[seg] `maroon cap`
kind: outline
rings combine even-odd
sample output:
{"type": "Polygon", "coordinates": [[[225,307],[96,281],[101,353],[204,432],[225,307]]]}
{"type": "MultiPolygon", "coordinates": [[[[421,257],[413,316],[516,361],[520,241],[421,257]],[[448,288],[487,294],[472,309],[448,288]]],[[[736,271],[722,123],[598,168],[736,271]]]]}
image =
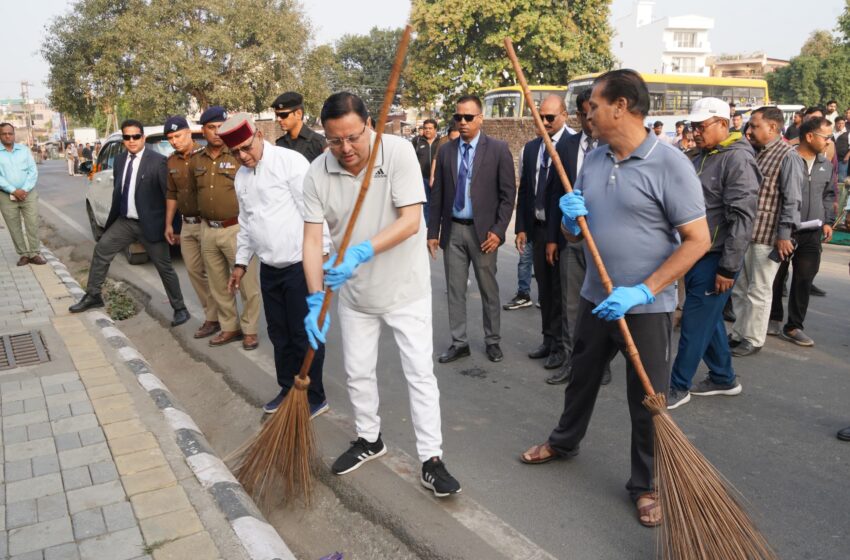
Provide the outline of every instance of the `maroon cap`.
{"type": "Polygon", "coordinates": [[[219,136],[229,148],[233,148],[242,144],[253,137],[257,130],[250,113],[241,112],[234,115],[227,119],[220,127],[218,131],[219,136]]]}

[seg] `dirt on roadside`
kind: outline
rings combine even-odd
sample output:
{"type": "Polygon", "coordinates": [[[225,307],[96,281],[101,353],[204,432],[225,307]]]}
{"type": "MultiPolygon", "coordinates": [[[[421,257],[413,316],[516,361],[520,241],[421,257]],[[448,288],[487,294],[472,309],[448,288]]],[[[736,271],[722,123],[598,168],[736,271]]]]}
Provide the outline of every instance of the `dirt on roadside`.
{"type": "MultiPolygon", "coordinates": [[[[205,362],[194,358],[162,324],[144,310],[151,298],[131,287],[127,293],[136,299],[136,307],[141,310],[133,317],[115,323],[152,366],[156,373],[198,425],[218,455],[224,458],[254,433],[260,424],[262,412],[231,389],[222,374],[205,362]]],[[[297,558],[315,560],[337,551],[343,553],[346,560],[372,560],[376,559],[411,560],[420,558],[387,530],[344,506],[326,486],[318,482],[312,507],[308,508],[298,505],[264,512],[268,520],[279,532],[297,558]]],[[[39,233],[42,240],[68,268],[76,279],[86,278],[92,246],[70,246],[49,226],[43,222],[39,233]]]]}

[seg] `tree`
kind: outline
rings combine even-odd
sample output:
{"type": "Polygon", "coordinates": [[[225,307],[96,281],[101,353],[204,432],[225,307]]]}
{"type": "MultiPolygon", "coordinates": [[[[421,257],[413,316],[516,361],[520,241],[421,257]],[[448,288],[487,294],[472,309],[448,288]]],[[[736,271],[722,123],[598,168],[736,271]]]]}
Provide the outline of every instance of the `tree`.
{"type": "MultiPolygon", "coordinates": [[[[336,60],[337,64],[332,80],[334,91],[346,90],[356,94],[364,100],[371,114],[376,115],[381,107],[386,86],[388,82],[397,49],[403,29],[380,29],[374,26],[367,35],[345,35],[336,42],[336,60]]],[[[397,91],[404,91],[404,83],[400,80],[397,91]]]]}
{"type": "Polygon", "coordinates": [[[612,32],[609,24],[610,0],[578,0],[554,3],[547,0],[504,0],[497,2],[481,2],[477,0],[412,0],[412,22],[417,34],[412,44],[405,76],[406,81],[405,102],[410,105],[425,106],[442,97],[454,97],[463,91],[480,91],[516,83],[503,46],[504,37],[511,37],[529,83],[565,84],[572,75],[609,69],[613,63],[609,45],[612,32]]]}
{"type": "Polygon", "coordinates": [[[167,115],[214,105],[257,112],[268,108],[275,96],[286,89],[298,89],[305,82],[317,93],[321,90],[320,68],[308,65],[311,53],[307,46],[312,31],[296,0],[78,0],[69,14],[54,20],[42,51],[50,66],[51,101],[57,109],[82,117],[90,112],[83,100],[112,104],[118,99],[124,99],[133,115],[147,121],[160,121],[167,115]]]}
{"type": "Polygon", "coordinates": [[[814,30],[801,48],[800,56],[811,56],[819,58],[825,58],[831,53],[837,44],[835,37],[829,31],[823,30],[814,30]]]}

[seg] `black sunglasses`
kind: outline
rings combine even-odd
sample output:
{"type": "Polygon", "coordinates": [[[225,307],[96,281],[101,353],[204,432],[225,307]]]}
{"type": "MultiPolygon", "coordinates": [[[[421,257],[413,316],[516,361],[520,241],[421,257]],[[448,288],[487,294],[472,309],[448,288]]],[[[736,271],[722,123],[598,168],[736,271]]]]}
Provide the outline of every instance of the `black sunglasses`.
{"type": "Polygon", "coordinates": [[[541,119],[549,123],[553,123],[555,119],[556,119],[558,115],[553,115],[549,114],[545,115],[541,114],[541,119]]]}
{"type": "Polygon", "coordinates": [[[134,140],[138,140],[142,138],[144,134],[122,134],[122,137],[124,141],[134,140]]]}
{"type": "Polygon", "coordinates": [[[291,114],[301,108],[299,107],[286,111],[276,111],[275,114],[277,118],[284,119],[288,118],[291,114]]]}
{"type": "Polygon", "coordinates": [[[460,123],[463,119],[467,122],[472,122],[479,114],[454,114],[453,117],[454,121],[460,123]]]}

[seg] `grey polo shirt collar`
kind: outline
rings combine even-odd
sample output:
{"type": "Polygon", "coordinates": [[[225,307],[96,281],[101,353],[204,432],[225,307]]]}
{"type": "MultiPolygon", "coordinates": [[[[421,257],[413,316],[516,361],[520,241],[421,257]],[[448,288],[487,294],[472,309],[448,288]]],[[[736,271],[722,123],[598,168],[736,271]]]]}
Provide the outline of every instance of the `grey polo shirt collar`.
{"type": "Polygon", "coordinates": [[[620,163],[635,158],[644,160],[647,159],[659,143],[658,137],[648,129],[644,129],[647,131],[647,135],[645,139],[632,153],[622,160],[617,161],[616,156],[611,148],[609,143],[607,149],[607,154],[615,162],[620,163]]]}

